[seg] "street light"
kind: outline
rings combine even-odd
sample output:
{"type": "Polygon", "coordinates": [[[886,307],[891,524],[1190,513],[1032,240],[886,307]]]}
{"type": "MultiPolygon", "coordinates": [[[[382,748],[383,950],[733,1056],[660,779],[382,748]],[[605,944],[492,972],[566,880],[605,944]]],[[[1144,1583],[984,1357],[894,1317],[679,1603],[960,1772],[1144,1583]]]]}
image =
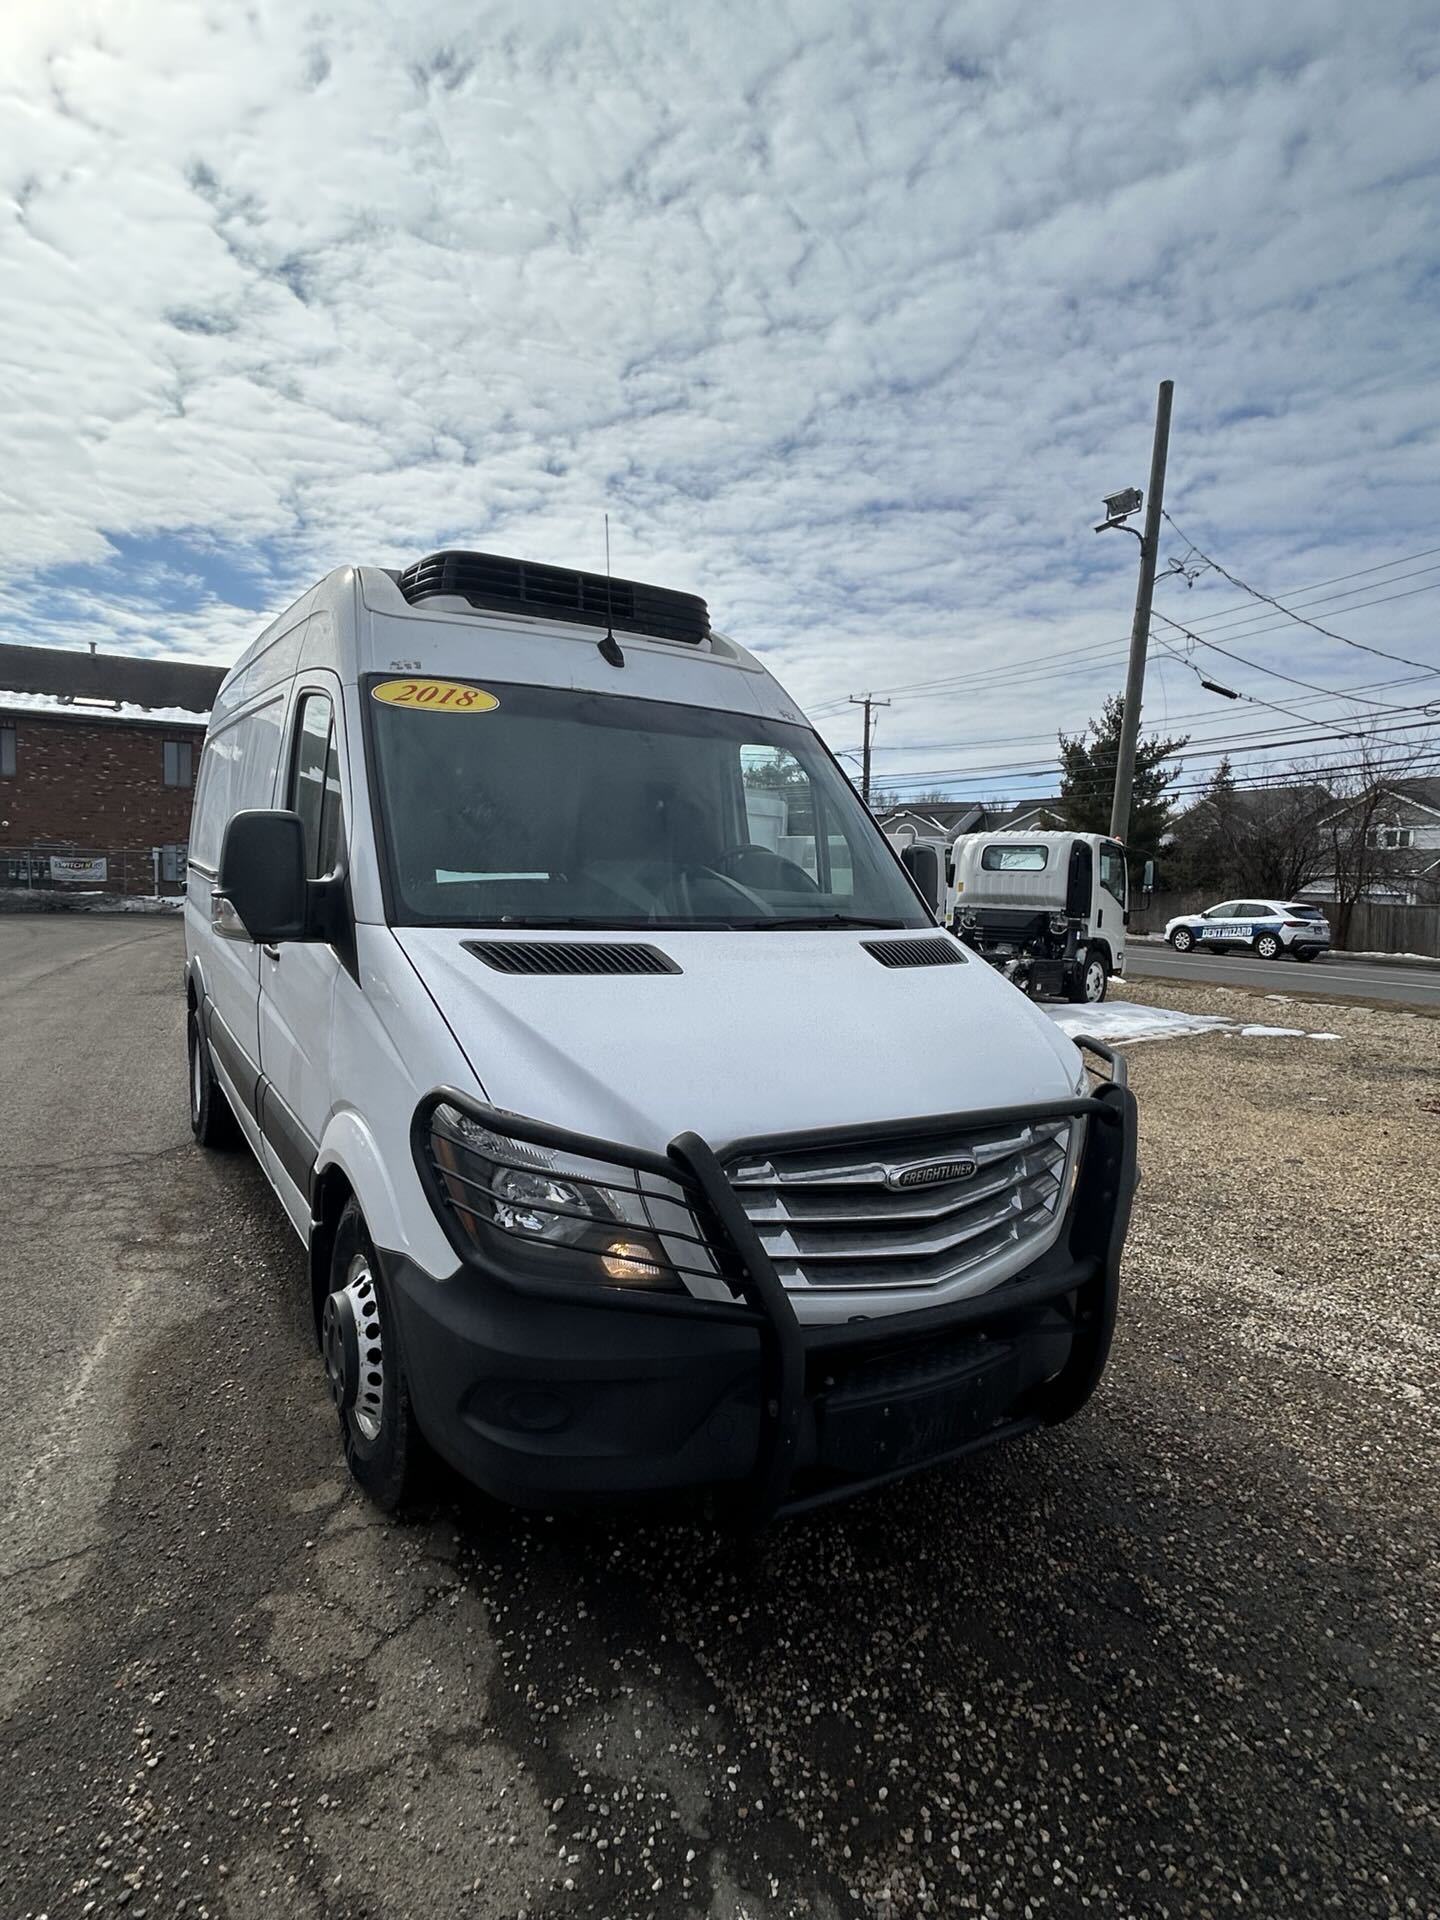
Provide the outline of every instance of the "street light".
{"type": "Polygon", "coordinates": [[[1128,488],[1109,496],[1104,496],[1105,526],[1121,521],[1139,510],[1143,504],[1143,492],[1135,488],[1128,488]]]}

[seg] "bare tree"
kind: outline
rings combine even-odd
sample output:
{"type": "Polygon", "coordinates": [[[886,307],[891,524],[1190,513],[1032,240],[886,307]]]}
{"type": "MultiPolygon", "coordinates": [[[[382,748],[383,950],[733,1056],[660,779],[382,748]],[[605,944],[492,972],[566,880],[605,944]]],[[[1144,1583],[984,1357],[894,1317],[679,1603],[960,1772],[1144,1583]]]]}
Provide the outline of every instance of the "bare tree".
{"type": "Polygon", "coordinates": [[[1236,885],[1284,902],[1317,880],[1328,862],[1324,824],[1333,807],[1333,794],[1323,783],[1295,768],[1292,779],[1238,791],[1222,836],[1227,842],[1236,885]]]}
{"type": "Polygon", "coordinates": [[[1268,768],[1263,781],[1247,785],[1245,777],[1236,775],[1227,756],[1219,763],[1203,795],[1177,824],[1174,847],[1167,862],[1182,884],[1223,893],[1253,893],[1286,900],[1314,881],[1325,870],[1326,854],[1322,823],[1334,804],[1328,789],[1302,768],[1277,781],[1268,768]]]}

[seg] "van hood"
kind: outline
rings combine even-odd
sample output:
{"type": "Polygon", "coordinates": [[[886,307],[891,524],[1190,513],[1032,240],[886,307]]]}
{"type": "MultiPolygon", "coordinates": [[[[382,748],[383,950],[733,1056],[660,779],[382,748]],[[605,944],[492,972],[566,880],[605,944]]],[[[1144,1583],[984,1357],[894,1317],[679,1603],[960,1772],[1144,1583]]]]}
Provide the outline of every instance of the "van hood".
{"type": "Polygon", "coordinates": [[[646,932],[587,934],[419,928],[394,930],[396,938],[451,1029],[490,1105],[601,1138],[662,1153],[676,1135],[692,1128],[718,1150],[741,1138],[1046,1101],[1073,1093],[1082,1056],[1056,1025],[984,962],[968,955],[961,965],[887,968],[863,948],[862,940],[925,938],[848,930],[646,932]],[[637,975],[511,975],[486,965],[465,943],[519,940],[550,943],[641,943],[659,949],[680,971],[637,975]]]}

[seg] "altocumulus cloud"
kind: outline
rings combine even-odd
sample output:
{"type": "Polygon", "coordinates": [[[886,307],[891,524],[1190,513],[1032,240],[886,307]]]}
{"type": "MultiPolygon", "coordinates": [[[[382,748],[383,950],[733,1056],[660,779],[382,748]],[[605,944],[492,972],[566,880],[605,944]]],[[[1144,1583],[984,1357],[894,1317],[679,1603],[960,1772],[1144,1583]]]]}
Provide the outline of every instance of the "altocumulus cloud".
{"type": "MultiPolygon", "coordinates": [[[[984,4],[553,4],[113,5],[50,0],[7,8],[0,24],[0,360],[8,393],[0,604],[5,636],[224,658],[286,597],[343,559],[397,564],[441,543],[466,543],[595,566],[608,507],[619,568],[695,589],[811,703],[1090,648],[1063,671],[903,698],[885,716],[884,744],[927,766],[1002,763],[965,745],[1082,721],[1118,678],[1134,571],[1130,543],[1089,533],[1100,492],[1144,477],[1156,380],[1178,384],[1170,495],[1177,521],[1246,576],[1281,590],[1435,545],[1440,37],[1430,0],[1393,0],[1382,9],[1219,0],[1202,8],[984,4]]],[[[1381,667],[1315,635],[1271,630],[1249,644],[1256,659],[1329,687],[1375,679],[1381,667]]],[[[1424,591],[1341,623],[1358,637],[1440,661],[1424,591]]],[[[1173,664],[1152,683],[1152,717],[1195,708],[1195,680],[1173,664]]],[[[1236,596],[1203,582],[1170,609],[1189,622],[1236,596]]]]}

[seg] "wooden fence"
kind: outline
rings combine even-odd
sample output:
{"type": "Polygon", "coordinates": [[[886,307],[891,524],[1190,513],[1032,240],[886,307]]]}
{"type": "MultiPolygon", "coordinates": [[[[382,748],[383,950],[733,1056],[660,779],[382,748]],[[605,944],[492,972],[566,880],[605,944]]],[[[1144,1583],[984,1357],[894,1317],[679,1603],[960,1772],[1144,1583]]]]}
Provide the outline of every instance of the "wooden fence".
{"type": "MultiPolygon", "coordinates": [[[[1402,906],[1360,902],[1354,907],[1347,945],[1349,950],[1410,954],[1440,958],[1440,906],[1402,906]]],[[[1333,917],[1333,910],[1327,904],[1326,911],[1333,917]]]]}
{"type": "MultiPolygon", "coordinates": [[[[1347,949],[1356,952],[1404,953],[1440,958],[1440,906],[1405,907],[1358,901],[1353,910],[1347,949]]],[[[1138,899],[1132,911],[1131,931],[1137,933],[1162,932],[1166,921],[1174,916],[1199,912],[1216,902],[1213,893],[1190,892],[1155,893],[1147,904],[1138,899]]],[[[1329,918],[1333,932],[1337,916],[1333,902],[1317,902],[1329,918]]]]}

